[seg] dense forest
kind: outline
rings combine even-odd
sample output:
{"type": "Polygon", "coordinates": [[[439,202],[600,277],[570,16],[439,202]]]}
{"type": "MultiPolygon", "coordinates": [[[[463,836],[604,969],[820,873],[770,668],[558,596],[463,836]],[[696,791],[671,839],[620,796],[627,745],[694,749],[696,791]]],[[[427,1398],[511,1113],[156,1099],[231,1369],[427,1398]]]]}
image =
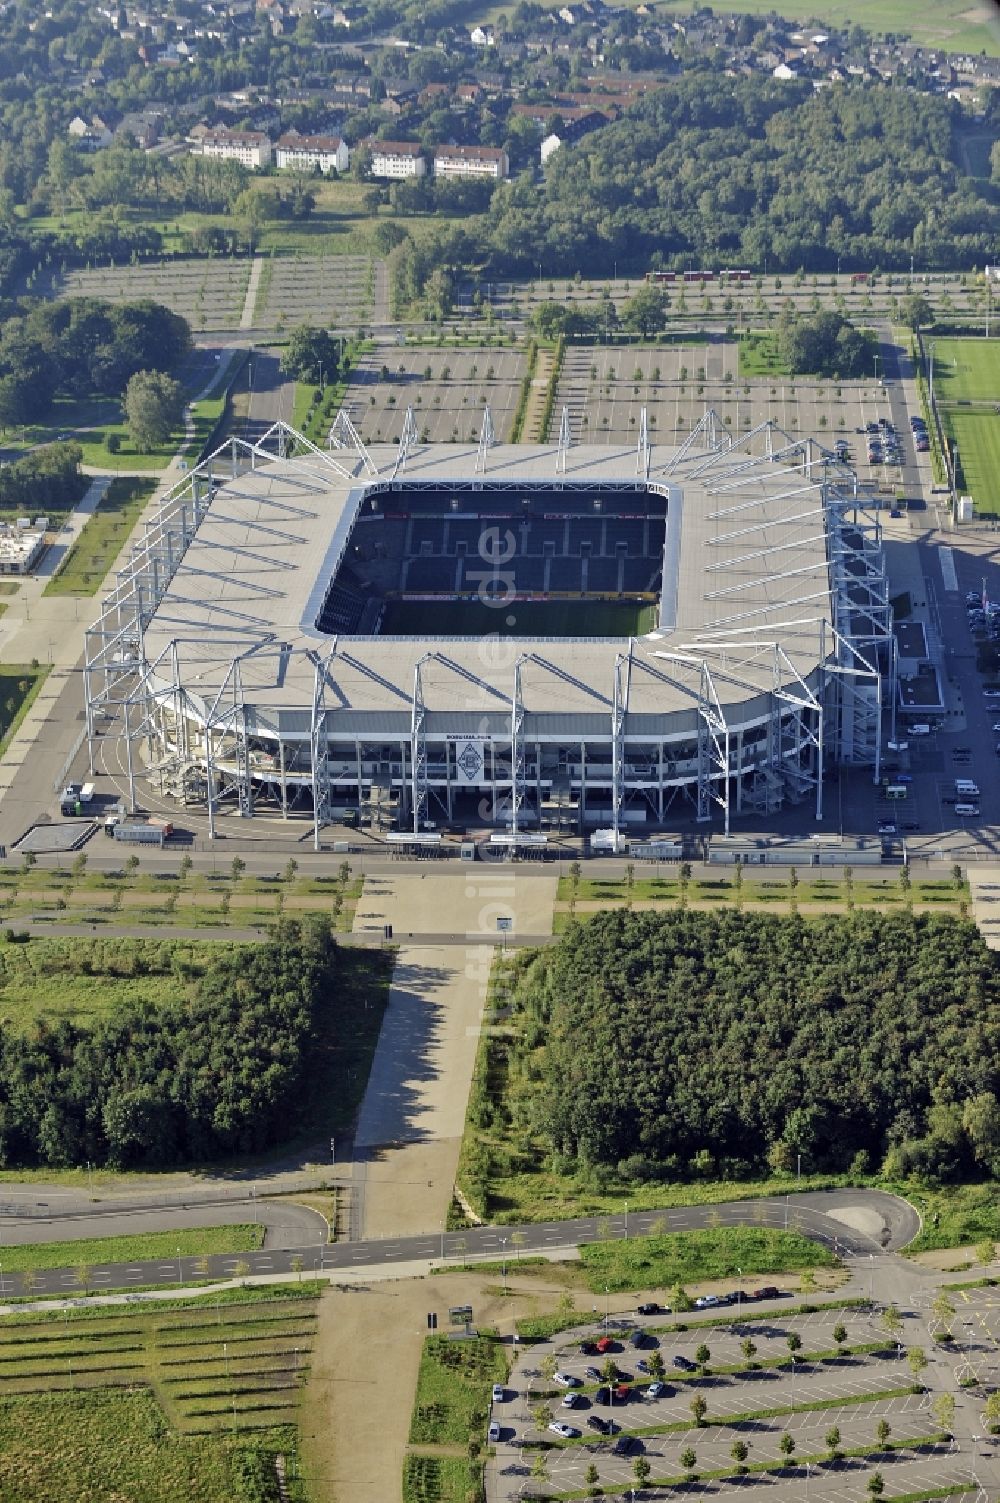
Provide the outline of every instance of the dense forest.
{"type": "Polygon", "coordinates": [[[59,301],[27,304],[0,325],[0,426],[32,422],[47,414],[57,393],[69,396],[119,396],[137,370],[173,370],[191,348],[190,330],[184,318],[152,300],[113,305],[90,297],[59,301]]]}
{"type": "Polygon", "coordinates": [[[0,467],[0,510],[36,513],[72,509],[88,489],[89,481],[81,472],[82,450],[79,444],[67,441],[35,447],[21,458],[0,467]]]}
{"type": "Polygon", "coordinates": [[[554,154],[541,189],[526,174],[498,187],[485,215],[392,252],[401,296],[420,289],[437,267],[482,263],[490,274],[576,273],[610,276],[614,268],[744,266],[758,270],[909,269],[912,257],[923,270],[986,264],[1000,231],[1000,193],[993,184],[968,176],[958,164],[956,133],[962,114],[955,102],[894,87],[840,85],[816,93],[808,82],[754,77],[732,79],[706,70],[685,75],[637,102],[621,120],[554,154]]]}
{"type": "MultiPolygon", "coordinates": [[[[88,1027],[69,1022],[41,1023],[25,1036],[0,1023],[0,1162],[3,1166],[100,1164],[117,1168],[167,1166],[263,1150],[292,1136],[300,1124],[307,1068],[323,1009],[336,1004],[340,988],[338,953],[325,923],[284,923],[270,942],[218,950],[200,975],[187,967],[175,947],[127,946],[118,954],[102,946],[78,945],[73,965],[96,974],[126,975],[170,971],[177,976],[177,999],[161,1006],[128,1001],[88,1027]]],[[[49,955],[47,964],[65,967],[66,959],[49,955]]],[[[0,1003],[5,978],[0,964],[0,1003]]]]}
{"type": "Polygon", "coordinates": [[[798,1154],[804,1170],[915,1173],[942,1180],[976,1172],[1000,1175],[1000,991],[996,960],[972,925],[945,918],[871,913],[818,921],[733,913],[600,914],[536,957],[514,995],[523,1020],[520,1049],[509,1080],[512,1109],[547,1140],[556,1167],[605,1166],[631,1179],[795,1169],[798,1154]]]}

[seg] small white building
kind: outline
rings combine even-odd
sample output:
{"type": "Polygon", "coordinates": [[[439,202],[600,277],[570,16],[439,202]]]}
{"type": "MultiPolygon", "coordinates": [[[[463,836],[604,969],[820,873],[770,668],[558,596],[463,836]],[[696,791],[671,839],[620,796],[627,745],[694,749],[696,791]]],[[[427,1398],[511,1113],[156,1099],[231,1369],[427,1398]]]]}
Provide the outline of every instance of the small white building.
{"type": "Polygon", "coordinates": [[[551,133],[542,140],[540,147],[540,161],[543,166],[553,153],[558,150],[562,143],[562,139],[557,133],[551,133]]]}
{"type": "Polygon", "coordinates": [[[201,155],[218,159],[236,161],[249,168],[260,169],[270,165],[272,153],[271,141],[265,133],[254,131],[235,131],[221,126],[207,131],[202,137],[199,149],[201,155]]]}
{"type": "Polygon", "coordinates": [[[10,574],[25,575],[31,572],[45,548],[45,530],[20,527],[15,528],[3,527],[0,531],[0,574],[10,574]]]}
{"type": "Polygon", "coordinates": [[[422,177],[426,172],[426,162],[419,142],[397,142],[372,139],[366,143],[372,153],[371,172],[373,177],[396,179],[422,177]]]}
{"type": "Polygon", "coordinates": [[[93,116],[88,120],[77,114],[69,123],[67,132],[80,146],[87,150],[94,151],[106,148],[112,144],[113,134],[108,124],[98,115],[93,116]]]}
{"type": "Polygon", "coordinates": [[[498,180],[507,178],[509,174],[509,159],[504,149],[469,145],[441,146],[436,150],[433,161],[433,169],[435,177],[488,177],[498,180]]]}
{"type": "Polygon", "coordinates": [[[349,149],[343,138],[327,135],[303,135],[291,130],[279,137],[275,149],[275,163],[279,170],[319,171],[325,174],[332,172],[345,173],[349,166],[349,149]]]}

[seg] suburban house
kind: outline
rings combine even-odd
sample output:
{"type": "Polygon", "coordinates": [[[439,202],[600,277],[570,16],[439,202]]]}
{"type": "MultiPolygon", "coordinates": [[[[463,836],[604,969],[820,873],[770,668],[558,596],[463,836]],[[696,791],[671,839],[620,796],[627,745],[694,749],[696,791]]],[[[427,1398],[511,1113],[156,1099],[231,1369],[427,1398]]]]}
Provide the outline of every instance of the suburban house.
{"type": "Polygon", "coordinates": [[[334,171],[342,174],[349,169],[349,148],[341,137],[328,135],[303,135],[291,130],[278,138],[275,150],[275,163],[279,170],[291,169],[310,172],[317,169],[324,174],[334,171]]]}
{"type": "Polygon", "coordinates": [[[399,142],[371,139],[365,143],[371,151],[371,176],[380,178],[403,179],[423,176],[426,171],[426,162],[419,142],[399,142]]]}
{"type": "Polygon", "coordinates": [[[236,161],[247,167],[260,169],[270,165],[272,152],[270,139],[264,132],[230,130],[224,126],[208,130],[202,137],[199,152],[203,156],[236,161]]]}
{"type": "Polygon", "coordinates": [[[85,150],[95,151],[110,146],[113,140],[113,133],[109,123],[103,116],[94,114],[89,120],[79,115],[74,116],[67,127],[68,133],[85,150]]]}
{"type": "Polygon", "coordinates": [[[455,145],[437,147],[433,160],[433,172],[436,177],[458,177],[481,176],[504,180],[509,174],[509,159],[504,149],[470,145],[455,145]]]}

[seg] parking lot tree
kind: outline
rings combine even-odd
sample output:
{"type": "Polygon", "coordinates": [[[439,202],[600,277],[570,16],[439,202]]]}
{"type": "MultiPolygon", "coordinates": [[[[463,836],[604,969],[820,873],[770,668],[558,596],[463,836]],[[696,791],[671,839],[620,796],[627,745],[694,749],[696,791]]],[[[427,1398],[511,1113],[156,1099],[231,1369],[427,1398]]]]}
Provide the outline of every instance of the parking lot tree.
{"type": "Polygon", "coordinates": [[[178,873],[180,882],[185,883],[193,867],[193,860],[189,853],[186,851],[179,865],[178,873]]]}
{"type": "Polygon", "coordinates": [[[840,1457],[841,1433],[838,1427],[834,1426],[827,1430],[824,1439],[829,1459],[834,1462],[840,1457]]]}
{"type": "Polygon", "coordinates": [[[164,444],[180,423],[184,407],[184,389],[178,381],[161,371],[145,370],[137,372],[129,380],[125,389],[124,412],[130,438],[140,452],[148,452],[164,444]]]}
{"type": "Polygon", "coordinates": [[[652,284],[644,284],[623,304],[620,315],[622,326],[627,330],[637,333],[643,338],[659,332],[665,327],[667,315],[667,298],[663,290],[652,284]]]}
{"type": "Polygon", "coordinates": [[[896,1305],[890,1304],[882,1311],[879,1322],[881,1329],[894,1338],[898,1338],[903,1326],[902,1318],[896,1305]]]}
{"type": "Polygon", "coordinates": [[[930,324],[933,320],[933,314],[929,300],[923,293],[910,293],[899,300],[899,318],[907,327],[915,331],[930,324]]]}
{"type": "Polygon", "coordinates": [[[602,1377],[606,1383],[615,1383],[618,1378],[618,1368],[614,1358],[608,1357],[601,1367],[601,1373],[602,1377]]]}
{"type": "Polygon", "coordinates": [[[956,1313],[956,1308],[947,1291],[941,1290],[935,1297],[931,1307],[934,1314],[942,1323],[949,1327],[956,1313]]]}
{"type": "Polygon", "coordinates": [[[753,1367],[753,1361],[758,1349],[752,1338],[748,1336],[742,1339],[740,1344],[747,1368],[753,1367]]]}
{"type": "Polygon", "coordinates": [[[737,1463],[736,1470],[739,1474],[743,1474],[746,1470],[746,1464],[749,1454],[749,1448],[746,1442],[738,1440],[732,1444],[730,1453],[733,1460],[737,1463]]]}
{"type": "Polygon", "coordinates": [[[665,1370],[665,1364],[661,1351],[658,1349],[653,1352],[648,1360],[649,1369],[651,1376],[655,1379],[660,1379],[664,1376],[665,1370]]]}
{"type": "Polygon", "coordinates": [[[877,1444],[881,1447],[884,1448],[891,1432],[891,1425],[885,1418],[881,1418],[878,1422],[875,1428],[875,1436],[877,1444]]]}
{"type": "Polygon", "coordinates": [[[231,866],[231,880],[235,883],[239,881],[246,869],[246,862],[237,856],[232,859],[231,866]]]}
{"type": "Polygon", "coordinates": [[[867,1485],[867,1492],[872,1497],[881,1497],[885,1489],[885,1483],[881,1473],[875,1471],[869,1479],[867,1485]]]}
{"type": "Polygon", "coordinates": [[[992,1393],[986,1398],[982,1413],[983,1424],[989,1428],[991,1434],[997,1433],[997,1428],[1000,1424],[1000,1390],[992,1393]]]}
{"type": "Polygon", "coordinates": [[[542,1379],[549,1384],[553,1382],[555,1374],[557,1370],[557,1360],[554,1354],[548,1352],[541,1360],[539,1366],[539,1372],[542,1379]]]}
{"type": "Polygon", "coordinates": [[[531,1473],[532,1478],[537,1482],[544,1482],[548,1480],[548,1470],[547,1459],[544,1451],[538,1450],[532,1460],[531,1473]]]}
{"type": "Polygon", "coordinates": [[[699,1427],[703,1426],[708,1407],[707,1401],[702,1394],[698,1394],[690,1401],[689,1408],[696,1425],[699,1427]]]}
{"type": "Polygon", "coordinates": [[[651,1464],[645,1456],[640,1455],[634,1460],[632,1469],[636,1482],[640,1488],[644,1487],[651,1474],[651,1464]]]}
{"type": "Polygon", "coordinates": [[[592,1488],[599,1482],[599,1472],[595,1462],[590,1462],[585,1473],[585,1480],[588,1486],[592,1488]]]}
{"type": "Polygon", "coordinates": [[[695,1451],[691,1447],[687,1447],[680,1453],[679,1460],[680,1465],[685,1473],[686,1479],[690,1482],[697,1480],[696,1468],[697,1466],[697,1459],[695,1451]]]}
{"type": "Polygon", "coordinates": [[[703,1374],[708,1371],[708,1365],[711,1355],[709,1347],[705,1344],[701,1344],[696,1348],[695,1357],[703,1374]]]}
{"type": "Polygon", "coordinates": [[[832,1336],[838,1350],[846,1344],[848,1335],[846,1327],[842,1322],[838,1322],[833,1329],[832,1336]]]}
{"type": "Polygon", "coordinates": [[[907,1349],[907,1362],[911,1373],[916,1383],[921,1383],[921,1376],[928,1363],[926,1353],[922,1347],[914,1346],[907,1349]]]}
{"type": "Polygon", "coordinates": [[[670,1305],[673,1311],[679,1313],[688,1313],[694,1308],[694,1301],[682,1285],[678,1284],[671,1287],[669,1293],[670,1305]]]}
{"type": "Polygon", "coordinates": [[[993,1238],[986,1238],[976,1243],[975,1252],[977,1262],[984,1266],[990,1266],[995,1261],[997,1244],[993,1238]]]}
{"type": "Polygon", "coordinates": [[[541,1403],[536,1405],[532,1413],[537,1430],[544,1432],[551,1418],[551,1412],[549,1408],[546,1404],[541,1403]]]}
{"type": "Polygon", "coordinates": [[[936,1394],[931,1404],[931,1411],[935,1421],[945,1433],[950,1434],[954,1425],[956,1406],[954,1394],[947,1392],[936,1394]]]}
{"type": "Polygon", "coordinates": [[[795,1332],[790,1332],[786,1337],[786,1344],[794,1359],[795,1354],[802,1348],[802,1340],[800,1335],[795,1332]]]}
{"type": "Polygon", "coordinates": [[[793,1436],[786,1431],[781,1436],[779,1442],[779,1450],[784,1457],[789,1458],[793,1455],[796,1448],[796,1444],[793,1436]]]}

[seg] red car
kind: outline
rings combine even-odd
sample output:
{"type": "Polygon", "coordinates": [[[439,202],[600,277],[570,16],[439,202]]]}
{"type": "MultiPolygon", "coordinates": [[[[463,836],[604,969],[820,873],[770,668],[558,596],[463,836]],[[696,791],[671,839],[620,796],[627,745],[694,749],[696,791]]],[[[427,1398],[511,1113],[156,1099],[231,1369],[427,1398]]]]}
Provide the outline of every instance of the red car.
{"type": "Polygon", "coordinates": [[[627,1402],[630,1396],[631,1390],[628,1385],[622,1384],[615,1387],[614,1392],[614,1398],[615,1402],[627,1402]]]}
{"type": "Polygon", "coordinates": [[[596,1352],[604,1354],[614,1349],[616,1344],[613,1338],[606,1336],[599,1339],[595,1344],[596,1352]]]}

